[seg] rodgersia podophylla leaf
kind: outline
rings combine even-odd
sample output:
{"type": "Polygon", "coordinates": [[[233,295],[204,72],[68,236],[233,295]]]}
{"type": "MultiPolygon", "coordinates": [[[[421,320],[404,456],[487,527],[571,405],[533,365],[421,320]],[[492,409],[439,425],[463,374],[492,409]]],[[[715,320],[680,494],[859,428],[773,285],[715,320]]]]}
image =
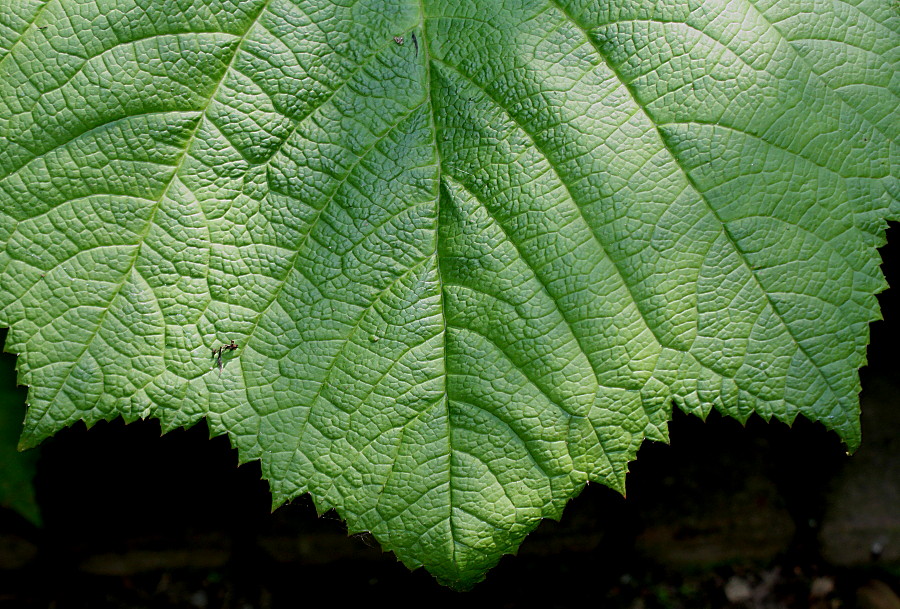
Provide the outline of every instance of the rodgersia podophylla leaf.
{"type": "Polygon", "coordinates": [[[644,439],[664,440],[673,405],[704,417],[713,408],[744,421],[752,413],[789,422],[801,414],[837,432],[851,449],[858,445],[858,375],[883,282],[877,253],[887,218],[896,217],[898,16],[887,0],[519,0],[15,0],[0,7],[0,319],[11,328],[6,349],[19,354],[20,383],[30,386],[25,448],[77,421],[158,417],[166,430],[206,419],[214,433],[228,434],[243,460],[259,459],[277,504],[308,492],[320,510],[335,508],[353,532],[367,530],[411,568],[423,565],[442,582],[464,588],[475,582],[545,517],[555,518],[589,480],[623,490],[628,464],[644,439]]]}

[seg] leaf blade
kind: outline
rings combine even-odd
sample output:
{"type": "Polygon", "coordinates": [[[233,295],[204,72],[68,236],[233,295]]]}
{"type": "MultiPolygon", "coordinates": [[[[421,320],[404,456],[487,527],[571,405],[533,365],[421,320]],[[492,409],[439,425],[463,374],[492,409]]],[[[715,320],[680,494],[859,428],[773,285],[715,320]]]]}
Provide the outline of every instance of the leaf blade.
{"type": "Polygon", "coordinates": [[[174,0],[137,11],[130,0],[115,3],[127,19],[109,20],[98,2],[78,13],[64,0],[34,7],[47,30],[31,28],[0,57],[0,138],[2,318],[12,328],[9,349],[21,352],[20,378],[32,387],[26,445],[78,420],[158,417],[166,430],[206,418],[213,433],[228,434],[243,460],[260,459],[276,505],[308,491],[321,511],[336,507],[352,531],[369,530],[410,567],[424,565],[446,584],[469,587],[545,517],[556,517],[590,479],[624,491],[626,470],[644,438],[665,440],[672,404],[704,417],[713,407],[745,421],[753,412],[789,422],[801,413],[837,431],[852,449],[858,442],[858,376],[883,280],[877,266],[884,221],[894,211],[889,69],[896,53],[881,43],[852,51],[857,35],[843,27],[830,43],[808,41],[807,27],[787,4],[526,2],[512,11],[493,1],[424,3],[174,0]],[[837,42],[853,64],[872,67],[858,88],[820,50],[837,42]]]}

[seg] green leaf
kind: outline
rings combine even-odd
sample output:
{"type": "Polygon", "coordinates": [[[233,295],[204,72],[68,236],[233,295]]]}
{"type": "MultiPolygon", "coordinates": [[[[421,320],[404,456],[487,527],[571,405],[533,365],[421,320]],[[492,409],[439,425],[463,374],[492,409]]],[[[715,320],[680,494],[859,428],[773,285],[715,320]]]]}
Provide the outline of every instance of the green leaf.
{"type": "Polygon", "coordinates": [[[623,490],[629,462],[644,439],[666,440],[672,404],[703,417],[714,408],[744,421],[753,413],[791,423],[800,414],[837,431],[852,450],[859,444],[858,376],[883,280],[878,265],[886,218],[897,217],[896,165],[898,17],[888,0],[823,3],[812,0],[533,0],[330,1],[320,0],[18,0],[0,11],[0,322],[11,327],[7,349],[20,354],[20,381],[30,386],[24,448],[79,420],[159,418],[167,430],[206,419],[213,433],[228,434],[244,461],[259,459],[277,504],[309,492],[321,511],[336,507],[352,532],[368,530],[409,567],[424,566],[445,584],[469,587],[545,517],[558,518],[566,502],[591,480],[623,490]]]}

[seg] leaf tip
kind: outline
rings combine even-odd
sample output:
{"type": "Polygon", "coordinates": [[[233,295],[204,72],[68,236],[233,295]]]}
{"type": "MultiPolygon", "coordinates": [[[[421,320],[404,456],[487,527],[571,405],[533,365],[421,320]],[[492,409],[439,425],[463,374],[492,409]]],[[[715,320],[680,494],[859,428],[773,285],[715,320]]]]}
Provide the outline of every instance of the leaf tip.
{"type": "Polygon", "coordinates": [[[273,491],[272,496],[271,507],[271,511],[273,514],[276,510],[287,502],[287,498],[281,496],[273,491]]]}
{"type": "Polygon", "coordinates": [[[20,453],[37,447],[41,442],[43,438],[39,438],[32,434],[23,433],[17,445],[17,449],[20,453]]]}
{"type": "Polygon", "coordinates": [[[842,437],[843,442],[846,448],[846,455],[851,456],[859,449],[861,442],[861,438],[859,433],[849,437],[842,437]]]}

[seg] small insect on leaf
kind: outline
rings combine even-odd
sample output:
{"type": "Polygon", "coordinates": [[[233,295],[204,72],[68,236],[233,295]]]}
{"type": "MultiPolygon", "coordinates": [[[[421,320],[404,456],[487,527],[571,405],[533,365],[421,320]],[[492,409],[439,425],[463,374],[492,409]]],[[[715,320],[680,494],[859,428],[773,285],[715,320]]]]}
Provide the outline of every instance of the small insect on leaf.
{"type": "Polygon", "coordinates": [[[404,43],[404,38],[400,36],[394,36],[393,39],[396,44],[402,46],[404,43]]]}
{"type": "Polygon", "coordinates": [[[234,351],[238,349],[238,345],[233,339],[227,344],[221,345],[211,351],[211,357],[215,358],[219,373],[221,373],[223,366],[223,361],[222,356],[225,351],[234,351]]]}
{"type": "Polygon", "coordinates": [[[375,539],[370,532],[366,531],[355,533],[350,536],[353,539],[362,543],[368,547],[373,548],[378,547],[375,539]]]}

